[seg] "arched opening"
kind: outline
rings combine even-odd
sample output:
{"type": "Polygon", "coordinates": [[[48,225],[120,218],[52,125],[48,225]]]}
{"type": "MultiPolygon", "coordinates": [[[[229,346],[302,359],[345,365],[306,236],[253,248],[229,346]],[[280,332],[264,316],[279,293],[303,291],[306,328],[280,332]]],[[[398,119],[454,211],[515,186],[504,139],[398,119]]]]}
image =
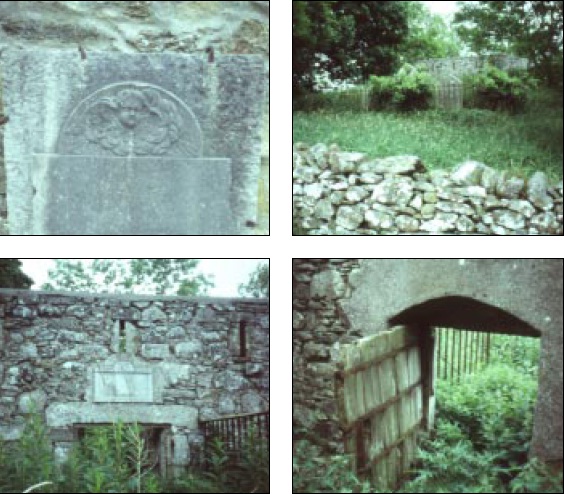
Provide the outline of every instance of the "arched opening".
{"type": "MultiPolygon", "coordinates": [[[[533,383],[535,393],[528,394],[529,399],[524,401],[530,406],[536,403],[536,385],[541,332],[530,324],[503,309],[467,297],[449,296],[429,300],[406,309],[389,320],[390,327],[406,327],[418,341],[421,357],[422,408],[423,412],[421,423],[423,428],[433,429],[435,422],[435,410],[440,409],[439,418],[447,416],[463,428],[468,425],[464,420],[456,422],[457,418],[463,417],[474,426],[475,418],[488,409],[484,404],[498,399],[499,415],[503,413],[503,397],[512,386],[499,370],[488,366],[491,360],[495,361],[500,352],[501,345],[517,344],[519,348],[533,348],[535,374],[528,379],[533,383]],[[460,397],[470,385],[471,378],[489,384],[480,390],[481,394],[480,405],[473,404],[470,416],[467,409],[458,414],[458,401],[453,408],[452,401],[446,406],[451,397],[445,390],[460,397]],[[494,379],[481,381],[482,377],[487,375],[488,370],[494,379]],[[437,384],[443,387],[436,404],[437,384]],[[481,374],[478,370],[486,370],[481,374]]],[[[529,444],[532,434],[532,422],[534,416],[531,412],[527,423],[531,428],[523,427],[523,443],[529,444]]],[[[488,443],[478,434],[469,434],[478,449],[488,443]]],[[[524,445],[518,462],[511,465],[526,463],[528,448],[524,445]]],[[[507,482],[513,477],[501,473],[507,482]]],[[[460,403],[461,408],[468,405],[463,399],[460,403]]],[[[513,452],[512,462],[518,454],[513,452]]],[[[516,377],[511,383],[522,380],[516,377]]],[[[500,437],[505,432],[500,428],[500,437]]],[[[497,418],[500,424],[503,418],[497,418]]],[[[468,430],[480,430],[476,427],[468,430]]],[[[512,362],[504,362],[511,366],[512,362]]]]}
{"type": "Polygon", "coordinates": [[[409,326],[444,327],[473,331],[483,331],[522,336],[541,337],[540,331],[521,319],[501,309],[468,297],[454,296],[448,296],[429,300],[411,307],[401,312],[389,320],[390,326],[403,325],[409,326]]]}

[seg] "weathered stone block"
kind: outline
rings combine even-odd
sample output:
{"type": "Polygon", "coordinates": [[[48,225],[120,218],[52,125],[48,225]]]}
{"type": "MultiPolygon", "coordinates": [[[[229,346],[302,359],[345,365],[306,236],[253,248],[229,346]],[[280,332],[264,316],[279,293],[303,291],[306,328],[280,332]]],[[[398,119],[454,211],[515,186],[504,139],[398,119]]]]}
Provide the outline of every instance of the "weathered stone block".
{"type": "Polygon", "coordinates": [[[31,343],[26,343],[21,346],[21,353],[22,357],[26,359],[30,359],[37,358],[38,356],[37,347],[35,344],[31,343]]]}
{"type": "Polygon", "coordinates": [[[166,344],[143,344],[141,347],[141,355],[147,359],[160,360],[167,359],[170,355],[169,346],[166,344]]]}
{"type": "Polygon", "coordinates": [[[51,403],[46,410],[46,424],[51,427],[65,427],[77,423],[91,424],[102,423],[112,423],[119,418],[129,422],[152,423],[169,423],[173,425],[183,426],[196,429],[199,415],[197,409],[183,405],[179,406],[129,403],[125,404],[113,403],[107,404],[78,403],[51,403]]]}
{"type": "Polygon", "coordinates": [[[19,408],[22,413],[27,414],[32,413],[33,411],[41,413],[45,406],[47,399],[46,393],[42,390],[35,390],[35,391],[23,393],[19,396],[18,403],[19,408]]]}
{"type": "Polygon", "coordinates": [[[203,344],[199,341],[190,341],[186,342],[180,343],[175,346],[175,353],[177,357],[182,358],[189,358],[201,353],[203,350],[203,344]]]}

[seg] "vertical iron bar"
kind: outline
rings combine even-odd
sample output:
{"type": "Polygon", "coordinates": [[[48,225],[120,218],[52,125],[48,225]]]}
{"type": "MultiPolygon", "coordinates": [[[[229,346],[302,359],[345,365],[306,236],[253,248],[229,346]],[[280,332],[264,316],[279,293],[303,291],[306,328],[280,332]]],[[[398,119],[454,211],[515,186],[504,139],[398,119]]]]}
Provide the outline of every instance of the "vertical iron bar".
{"type": "Polygon", "coordinates": [[[454,330],[452,329],[448,329],[451,334],[451,353],[450,357],[451,361],[451,369],[450,371],[451,375],[450,377],[451,383],[454,379],[454,361],[455,345],[454,330]]]}
{"type": "Polygon", "coordinates": [[[441,356],[441,329],[439,328],[435,328],[435,331],[437,339],[437,352],[436,363],[437,375],[440,379],[441,364],[440,366],[441,356]]]}
{"type": "Polygon", "coordinates": [[[481,333],[477,331],[476,338],[476,350],[475,348],[476,354],[476,363],[475,372],[479,371],[480,365],[480,343],[481,333]]]}
{"type": "Polygon", "coordinates": [[[464,374],[467,375],[469,374],[468,365],[468,350],[469,352],[468,344],[469,332],[465,330],[464,335],[464,374]]]}
{"type": "Polygon", "coordinates": [[[462,344],[462,332],[459,330],[457,331],[458,335],[458,366],[457,374],[458,372],[458,377],[457,381],[460,382],[461,372],[461,364],[462,344]]]}
{"type": "Polygon", "coordinates": [[[489,365],[490,361],[491,342],[490,337],[491,337],[491,333],[487,333],[486,346],[486,364],[489,365]]]}

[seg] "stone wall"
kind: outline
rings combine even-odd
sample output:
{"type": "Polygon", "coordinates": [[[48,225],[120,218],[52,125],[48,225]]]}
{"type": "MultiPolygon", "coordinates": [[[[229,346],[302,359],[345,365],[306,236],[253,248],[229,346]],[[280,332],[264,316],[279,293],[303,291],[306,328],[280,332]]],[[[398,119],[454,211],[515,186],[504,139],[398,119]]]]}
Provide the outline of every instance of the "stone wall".
{"type": "Polygon", "coordinates": [[[293,259],[293,418],[294,438],[304,437],[331,453],[342,451],[342,440],[334,392],[334,379],[340,346],[396,325],[436,326],[524,335],[541,336],[541,364],[539,368],[539,390],[530,452],[546,461],[562,462],[562,259],[293,259]]]}
{"type": "Polygon", "coordinates": [[[361,336],[361,331],[351,329],[349,322],[340,308],[341,301],[351,296],[352,288],[349,282],[349,274],[359,266],[358,259],[293,259],[293,379],[292,384],[293,398],[293,429],[295,438],[306,438],[318,445],[328,452],[342,452],[342,437],[336,418],[336,399],[334,393],[334,382],[335,364],[339,345],[350,342],[361,336]]]}
{"type": "Polygon", "coordinates": [[[447,75],[460,77],[466,74],[476,73],[487,64],[489,63],[502,70],[517,69],[523,70],[528,68],[528,62],[526,58],[502,55],[490,55],[492,56],[474,57],[458,57],[435,59],[420,60],[415,62],[415,66],[425,68],[433,75],[440,78],[447,76],[447,75]]]}
{"type": "Polygon", "coordinates": [[[302,143],[293,146],[293,212],[295,224],[309,235],[404,235],[431,234],[532,235],[563,235],[563,183],[550,186],[544,173],[536,172],[527,180],[509,175],[506,171],[495,170],[482,163],[469,161],[456,165],[452,171],[438,170],[427,171],[421,160],[414,156],[401,156],[378,159],[371,159],[363,153],[342,152],[334,145],[317,144],[310,148],[302,143]]]}
{"type": "MultiPolygon", "coordinates": [[[[269,1],[222,1],[204,2],[152,1],[118,2],[113,1],[95,2],[91,1],[79,2],[56,1],[19,3],[0,1],[0,54],[5,47],[14,48],[68,49],[78,54],[79,44],[88,55],[88,51],[118,51],[126,53],[143,52],[176,52],[194,54],[207,58],[206,48],[211,45],[219,54],[258,54],[264,59],[267,74],[265,91],[266,99],[263,114],[262,163],[259,185],[258,225],[256,234],[268,234],[269,228],[268,180],[269,174],[269,77],[269,1]]],[[[0,234],[8,234],[7,221],[6,191],[2,145],[2,125],[0,125],[0,234]]],[[[3,111],[0,74],[0,116],[3,111]]]]}
{"type": "Polygon", "coordinates": [[[267,300],[239,299],[128,296],[58,293],[0,289],[0,436],[15,440],[21,433],[25,417],[30,411],[34,402],[50,428],[56,450],[63,451],[76,436],[76,424],[110,423],[118,419],[168,425],[170,437],[177,446],[173,464],[181,465],[197,457],[202,439],[198,430],[198,421],[236,414],[261,412],[269,409],[269,304],[267,300]],[[239,348],[244,339],[246,349],[239,348]]]}

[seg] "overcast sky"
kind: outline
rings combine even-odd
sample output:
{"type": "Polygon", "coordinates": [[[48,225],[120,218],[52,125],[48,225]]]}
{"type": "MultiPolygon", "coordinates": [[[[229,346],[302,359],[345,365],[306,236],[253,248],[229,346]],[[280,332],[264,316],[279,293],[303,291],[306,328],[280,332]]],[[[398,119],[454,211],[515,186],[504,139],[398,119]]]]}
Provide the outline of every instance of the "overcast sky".
{"type": "Polygon", "coordinates": [[[422,3],[426,5],[432,13],[442,15],[450,18],[458,9],[456,1],[423,1],[422,3]]]}
{"type": "MultiPolygon", "coordinates": [[[[213,280],[215,284],[215,288],[210,288],[208,292],[208,296],[215,296],[234,297],[239,296],[238,289],[239,284],[248,282],[250,273],[261,263],[268,263],[268,259],[201,259],[198,268],[198,272],[213,275],[213,280]]],[[[54,266],[53,259],[21,259],[23,271],[33,279],[35,283],[31,289],[40,289],[41,285],[48,280],[48,270],[54,266]]]]}

